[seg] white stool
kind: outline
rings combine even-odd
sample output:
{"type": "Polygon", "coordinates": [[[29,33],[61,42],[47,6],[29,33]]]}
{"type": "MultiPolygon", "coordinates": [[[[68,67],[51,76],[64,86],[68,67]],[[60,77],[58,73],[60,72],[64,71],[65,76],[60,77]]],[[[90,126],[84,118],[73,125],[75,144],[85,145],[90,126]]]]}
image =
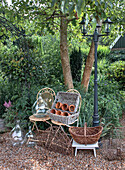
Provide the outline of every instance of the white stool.
{"type": "Polygon", "coordinates": [[[83,144],[79,144],[73,140],[72,147],[75,147],[75,157],[77,154],[77,149],[93,149],[95,158],[96,156],[96,148],[100,147],[98,146],[98,142],[97,142],[94,144],[89,144],[85,145],[83,144]]]}

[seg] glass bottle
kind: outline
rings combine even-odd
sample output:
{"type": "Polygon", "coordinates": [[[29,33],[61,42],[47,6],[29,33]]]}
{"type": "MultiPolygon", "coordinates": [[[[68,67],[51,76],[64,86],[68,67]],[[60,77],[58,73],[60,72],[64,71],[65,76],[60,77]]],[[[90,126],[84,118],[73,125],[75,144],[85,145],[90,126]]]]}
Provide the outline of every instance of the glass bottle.
{"type": "Polygon", "coordinates": [[[31,128],[31,126],[29,126],[29,130],[25,137],[29,140],[27,140],[27,144],[30,148],[31,147],[35,145],[34,138],[31,128]]]}
{"type": "Polygon", "coordinates": [[[15,146],[20,145],[23,139],[22,137],[22,133],[20,125],[20,120],[17,120],[16,122],[16,126],[12,129],[10,133],[12,141],[13,146],[15,146]]]}

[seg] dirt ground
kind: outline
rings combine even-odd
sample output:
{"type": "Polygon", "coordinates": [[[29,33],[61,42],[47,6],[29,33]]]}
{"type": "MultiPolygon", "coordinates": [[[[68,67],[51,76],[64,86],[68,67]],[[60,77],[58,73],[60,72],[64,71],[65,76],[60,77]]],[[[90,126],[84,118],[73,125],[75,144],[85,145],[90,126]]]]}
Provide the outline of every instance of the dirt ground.
{"type": "MultiPolygon", "coordinates": [[[[102,139],[101,141],[102,145],[103,146],[98,149],[96,149],[97,155],[97,157],[95,158],[92,150],[78,150],[77,156],[75,158],[74,153],[74,149],[72,154],[71,155],[72,147],[67,156],[66,152],[65,151],[60,151],[58,150],[62,148],[61,147],[57,149],[55,153],[53,149],[47,149],[42,142],[37,144],[36,146],[30,147],[29,147],[25,144],[21,146],[13,147],[11,142],[8,136],[9,132],[1,134],[0,135],[0,170],[54,170],[87,170],[124,170],[125,168],[125,114],[123,114],[123,117],[121,121],[122,126],[122,134],[123,138],[121,139],[114,139],[110,141],[108,140],[102,139]],[[58,153],[61,152],[63,153],[58,153]]],[[[45,137],[42,139],[41,137],[41,140],[45,141],[45,137]]]]}

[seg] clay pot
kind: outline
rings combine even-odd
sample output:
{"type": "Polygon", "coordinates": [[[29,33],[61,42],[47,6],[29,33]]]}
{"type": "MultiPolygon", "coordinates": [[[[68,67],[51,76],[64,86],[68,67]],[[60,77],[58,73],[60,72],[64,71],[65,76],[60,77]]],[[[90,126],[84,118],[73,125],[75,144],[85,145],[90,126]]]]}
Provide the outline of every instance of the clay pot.
{"type": "Polygon", "coordinates": [[[62,107],[61,107],[63,111],[67,111],[69,107],[68,104],[63,104],[62,107]]]}
{"type": "Polygon", "coordinates": [[[56,110],[55,109],[51,109],[50,112],[54,114],[56,114],[56,110]]]}
{"type": "Polygon", "coordinates": [[[69,116],[71,115],[67,112],[62,112],[61,115],[64,116],[69,116]]]}
{"type": "Polygon", "coordinates": [[[74,112],[75,108],[75,105],[70,105],[69,107],[69,111],[72,112],[74,112]]]}
{"type": "Polygon", "coordinates": [[[58,102],[57,102],[55,107],[58,109],[61,109],[62,103],[58,102]]]}
{"type": "Polygon", "coordinates": [[[58,115],[61,115],[62,112],[60,111],[56,111],[57,116],[58,115]]]}

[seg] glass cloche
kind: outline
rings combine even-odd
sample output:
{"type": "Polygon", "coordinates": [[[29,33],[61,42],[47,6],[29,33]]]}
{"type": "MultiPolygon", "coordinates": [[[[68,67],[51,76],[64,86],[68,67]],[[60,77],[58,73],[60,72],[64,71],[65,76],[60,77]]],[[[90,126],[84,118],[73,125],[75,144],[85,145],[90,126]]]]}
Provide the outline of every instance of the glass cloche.
{"type": "Polygon", "coordinates": [[[39,117],[44,117],[48,114],[47,113],[48,108],[49,110],[48,105],[43,98],[42,99],[41,93],[40,93],[38,98],[34,104],[32,108],[32,111],[34,115],[35,116],[41,118],[39,117]]]}
{"type": "Polygon", "coordinates": [[[20,125],[20,120],[17,120],[16,122],[16,126],[11,130],[10,135],[13,146],[17,146],[22,144],[23,138],[23,137],[20,125]]]}

